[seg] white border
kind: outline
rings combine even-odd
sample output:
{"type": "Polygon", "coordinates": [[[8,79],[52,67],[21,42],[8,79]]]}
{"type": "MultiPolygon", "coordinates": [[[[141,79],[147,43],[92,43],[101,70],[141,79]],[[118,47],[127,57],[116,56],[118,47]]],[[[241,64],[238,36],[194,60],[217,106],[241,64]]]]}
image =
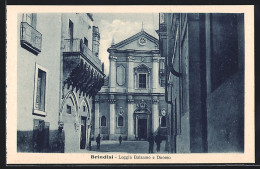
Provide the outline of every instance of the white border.
{"type": "MultiPolygon", "coordinates": [[[[7,68],[7,75],[6,79],[7,83],[7,103],[6,101],[7,111],[6,124],[7,140],[6,144],[7,148],[7,164],[49,164],[53,163],[58,164],[68,163],[73,164],[109,164],[114,163],[127,164],[140,163],[144,164],[153,163],[255,163],[255,141],[254,100],[254,25],[254,5],[240,5],[226,6],[222,5],[212,6],[208,5],[202,6],[197,5],[187,6],[174,6],[170,5],[154,6],[124,6],[120,5],[116,6],[106,6],[102,5],[98,6],[42,6],[32,5],[28,6],[24,5],[22,6],[7,6],[7,68]],[[176,12],[189,13],[244,13],[245,19],[244,26],[245,24],[245,99],[245,140],[244,153],[211,153],[205,154],[201,153],[191,154],[166,154],[166,156],[170,156],[172,160],[164,159],[132,159],[126,160],[112,159],[91,159],[91,155],[97,155],[93,153],[83,154],[84,153],[66,154],[47,153],[42,154],[38,153],[17,153],[16,144],[17,146],[17,137],[16,139],[17,130],[16,126],[17,122],[17,52],[17,37],[17,13],[29,13],[33,12],[38,13],[55,13],[66,12],[77,13],[81,12],[86,13],[86,11],[92,13],[105,13],[109,12],[126,13],[176,12]]],[[[108,155],[118,156],[118,153],[105,153],[108,155]]],[[[157,158],[154,154],[150,156],[157,158]]],[[[134,154],[129,155],[134,157],[134,154]]],[[[148,155],[146,154],[138,154],[141,155],[148,155]]]]}

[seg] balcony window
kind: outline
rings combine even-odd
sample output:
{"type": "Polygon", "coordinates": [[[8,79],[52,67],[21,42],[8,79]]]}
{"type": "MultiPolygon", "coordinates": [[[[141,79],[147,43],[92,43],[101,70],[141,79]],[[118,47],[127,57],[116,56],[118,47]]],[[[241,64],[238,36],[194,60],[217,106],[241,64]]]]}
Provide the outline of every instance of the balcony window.
{"type": "Polygon", "coordinates": [[[23,20],[21,23],[20,32],[20,36],[21,46],[26,49],[33,53],[33,54],[37,55],[41,52],[42,38],[42,34],[36,30],[36,24],[37,19],[36,14],[24,14],[23,16],[23,20]]]}

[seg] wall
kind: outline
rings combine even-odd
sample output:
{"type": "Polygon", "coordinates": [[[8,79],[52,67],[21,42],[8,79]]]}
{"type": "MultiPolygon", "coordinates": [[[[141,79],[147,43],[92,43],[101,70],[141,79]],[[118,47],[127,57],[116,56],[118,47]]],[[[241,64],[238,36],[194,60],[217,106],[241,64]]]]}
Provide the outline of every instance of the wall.
{"type": "MultiPolygon", "coordinates": [[[[18,15],[18,26],[17,28],[18,38],[17,45],[18,43],[17,51],[18,55],[17,57],[18,81],[17,102],[18,100],[17,125],[17,140],[18,145],[17,150],[20,151],[33,151],[32,141],[33,119],[42,119],[45,121],[50,123],[49,141],[49,145],[55,144],[55,139],[57,135],[58,123],[59,101],[59,88],[60,66],[60,33],[61,27],[60,14],[37,14],[37,24],[36,28],[42,35],[42,50],[37,56],[33,54],[27,50],[21,47],[20,42],[20,23],[22,20],[22,15],[18,15]],[[46,103],[46,110],[47,114],[45,117],[33,115],[34,86],[35,70],[35,63],[43,67],[48,70],[47,74],[46,103]]],[[[54,151],[59,151],[57,150],[51,150],[54,151]]],[[[55,149],[54,147],[50,149],[55,149]]]]}
{"type": "Polygon", "coordinates": [[[88,42],[88,47],[91,51],[92,49],[92,37],[93,21],[88,17],[86,13],[65,13],[63,14],[62,15],[62,22],[64,23],[62,28],[65,33],[65,35],[64,39],[69,39],[69,21],[70,19],[73,23],[74,27],[74,33],[73,38],[79,38],[84,40],[84,37],[87,38],[88,42]]]}
{"type": "Polygon", "coordinates": [[[215,58],[211,64],[212,65],[211,70],[216,74],[224,71],[225,75],[221,78],[216,78],[211,81],[212,90],[208,95],[207,102],[208,118],[207,116],[208,124],[208,152],[244,152],[244,30],[243,14],[213,14],[211,22],[216,23],[215,29],[213,29],[212,38],[216,44],[221,39],[221,44],[213,46],[213,52],[211,57],[215,58]],[[222,61],[223,69],[217,68],[218,62],[222,61]],[[221,34],[217,31],[222,30],[221,34]],[[216,58],[220,59],[217,63],[216,58]]]}

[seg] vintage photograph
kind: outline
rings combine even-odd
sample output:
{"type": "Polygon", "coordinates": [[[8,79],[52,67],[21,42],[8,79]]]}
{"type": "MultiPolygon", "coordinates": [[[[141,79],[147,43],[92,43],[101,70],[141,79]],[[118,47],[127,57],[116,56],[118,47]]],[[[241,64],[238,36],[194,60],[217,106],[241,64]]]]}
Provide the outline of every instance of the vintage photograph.
{"type": "Polygon", "coordinates": [[[17,116],[16,141],[16,153],[53,154],[88,154],[90,159],[147,159],[155,157],[166,160],[177,154],[195,154],[230,153],[245,154],[245,119],[246,115],[245,100],[245,14],[241,12],[170,12],[164,11],[140,13],[126,12],[88,12],[87,8],[84,12],[17,12],[16,29],[17,41],[13,41],[17,50],[16,60],[17,64],[17,116]]]}

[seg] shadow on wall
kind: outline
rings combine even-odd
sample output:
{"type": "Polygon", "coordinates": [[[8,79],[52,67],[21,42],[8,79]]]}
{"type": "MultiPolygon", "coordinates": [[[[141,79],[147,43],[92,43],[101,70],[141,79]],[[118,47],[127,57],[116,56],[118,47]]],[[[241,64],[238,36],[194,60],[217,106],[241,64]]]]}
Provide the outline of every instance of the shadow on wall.
{"type": "Polygon", "coordinates": [[[17,131],[17,152],[23,152],[52,153],[64,153],[65,134],[64,131],[59,132],[58,130],[51,130],[47,132],[43,132],[27,131],[17,131]]]}

